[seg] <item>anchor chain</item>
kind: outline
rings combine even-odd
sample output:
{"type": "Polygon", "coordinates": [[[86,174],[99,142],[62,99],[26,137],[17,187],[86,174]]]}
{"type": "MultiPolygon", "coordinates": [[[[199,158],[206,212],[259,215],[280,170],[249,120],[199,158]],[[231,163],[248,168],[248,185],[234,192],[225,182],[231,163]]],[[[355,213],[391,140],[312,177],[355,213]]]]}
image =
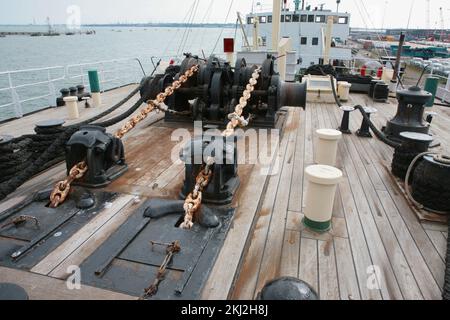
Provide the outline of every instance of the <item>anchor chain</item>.
{"type": "Polygon", "coordinates": [[[166,270],[168,266],[172,260],[173,256],[181,250],[181,246],[178,240],[169,244],[165,244],[151,241],[152,246],[155,245],[166,245],[166,254],[165,258],[158,271],[157,276],[153,282],[149,287],[144,290],[144,294],[142,298],[143,299],[150,297],[156,294],[158,290],[159,284],[164,280],[166,270]]]}
{"type": "Polygon", "coordinates": [[[21,215],[4,224],[0,226],[0,230],[12,225],[13,225],[16,227],[17,227],[24,223],[28,221],[33,221],[37,228],[41,227],[40,226],[39,220],[36,217],[27,215],[21,215]]]}
{"type": "MultiPolygon", "coordinates": [[[[214,163],[214,158],[209,157],[203,170],[201,170],[196,179],[196,183],[193,192],[188,195],[184,204],[184,210],[185,212],[184,221],[180,226],[181,229],[192,229],[194,217],[200,208],[202,201],[202,192],[208,185],[210,181],[212,173],[211,168],[214,163]]],[[[252,93],[254,90],[260,76],[261,69],[259,66],[253,73],[243,93],[243,94],[235,108],[234,112],[228,115],[229,122],[225,130],[223,131],[222,136],[229,137],[233,135],[237,126],[244,127],[248,125],[251,117],[245,119],[242,115],[244,109],[247,105],[252,93]]]]}
{"type": "Polygon", "coordinates": [[[180,227],[182,229],[191,229],[193,226],[193,222],[194,216],[200,208],[202,200],[202,193],[209,183],[212,175],[212,171],[211,168],[214,164],[214,158],[209,157],[205,166],[199,173],[196,179],[196,183],[193,192],[188,195],[186,199],[183,207],[185,212],[184,220],[180,227]]]}
{"type": "MultiPolygon", "coordinates": [[[[121,139],[126,134],[136,127],[137,124],[146,119],[149,114],[156,109],[160,111],[166,111],[163,106],[166,99],[170,96],[192,77],[199,69],[199,65],[194,65],[189,69],[174,82],[162,92],[157,95],[156,99],[147,101],[147,106],[140,111],[137,115],[132,118],[126,123],[116,132],[115,137],[121,139]]],[[[50,197],[50,207],[55,208],[65,201],[70,191],[71,183],[76,180],[81,179],[86,173],[88,169],[86,161],[82,161],[73,167],[69,172],[69,176],[63,181],[61,181],[56,184],[50,197]]]]}

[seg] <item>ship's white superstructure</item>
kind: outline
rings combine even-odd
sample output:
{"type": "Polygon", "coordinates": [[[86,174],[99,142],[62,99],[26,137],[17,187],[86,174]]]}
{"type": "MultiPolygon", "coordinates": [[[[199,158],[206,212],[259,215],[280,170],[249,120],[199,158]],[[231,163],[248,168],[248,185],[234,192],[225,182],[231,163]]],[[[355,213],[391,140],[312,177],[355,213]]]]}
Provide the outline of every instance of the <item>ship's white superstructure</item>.
{"type": "MultiPolygon", "coordinates": [[[[326,40],[325,38],[327,22],[329,16],[333,16],[332,41],[332,47],[330,53],[330,59],[351,60],[351,49],[346,46],[347,40],[350,34],[350,14],[344,13],[334,12],[320,8],[312,10],[295,10],[283,9],[281,13],[280,30],[280,38],[289,37],[292,42],[292,50],[296,51],[299,59],[298,68],[306,68],[311,65],[319,63],[319,59],[323,57],[324,53],[326,40]]],[[[273,12],[256,12],[246,15],[246,33],[249,39],[250,48],[244,45],[243,50],[254,50],[253,41],[255,22],[257,23],[258,37],[258,47],[257,51],[271,51],[272,47],[273,17],[273,12]]]]}

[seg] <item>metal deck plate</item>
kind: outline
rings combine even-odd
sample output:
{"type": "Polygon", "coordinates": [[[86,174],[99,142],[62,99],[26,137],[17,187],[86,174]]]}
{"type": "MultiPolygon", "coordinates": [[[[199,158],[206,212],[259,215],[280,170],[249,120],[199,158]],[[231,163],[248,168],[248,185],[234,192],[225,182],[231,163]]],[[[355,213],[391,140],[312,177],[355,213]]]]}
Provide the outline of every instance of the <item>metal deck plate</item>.
{"type": "Polygon", "coordinates": [[[210,272],[230,226],[231,219],[236,209],[231,208],[224,208],[220,207],[215,210],[221,221],[221,225],[214,229],[208,229],[196,224],[192,230],[188,231],[179,229],[175,226],[180,217],[179,215],[170,215],[157,219],[144,218],[143,214],[147,205],[143,204],[122,226],[81,265],[82,282],[87,285],[99,287],[136,296],[142,296],[145,290],[154,280],[166,254],[166,247],[157,245],[151,246],[151,241],[170,243],[177,240],[181,242],[181,251],[175,255],[167,270],[165,278],[160,284],[158,293],[150,299],[198,299],[202,288],[210,272]]]}
{"type": "Polygon", "coordinates": [[[112,201],[116,195],[111,193],[92,191],[96,198],[96,203],[92,208],[83,210],[76,208],[74,199],[70,198],[58,208],[54,209],[46,207],[48,200],[42,201],[32,199],[11,209],[6,212],[0,213],[1,225],[20,215],[29,215],[35,217],[39,220],[39,228],[33,222],[29,221],[18,227],[12,225],[0,230],[0,265],[9,267],[29,270],[38,263],[46,256],[68,239],[101,211],[106,203],[112,201]],[[27,251],[17,259],[10,257],[17,251],[27,251]]]}

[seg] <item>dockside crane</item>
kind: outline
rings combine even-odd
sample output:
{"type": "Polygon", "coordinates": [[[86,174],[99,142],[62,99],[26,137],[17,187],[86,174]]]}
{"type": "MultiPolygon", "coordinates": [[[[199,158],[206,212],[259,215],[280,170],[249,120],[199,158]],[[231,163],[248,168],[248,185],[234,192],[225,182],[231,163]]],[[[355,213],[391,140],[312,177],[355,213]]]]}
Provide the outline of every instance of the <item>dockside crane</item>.
{"type": "Polygon", "coordinates": [[[443,9],[444,8],[440,7],[440,20],[441,28],[440,41],[443,42],[443,40],[445,29],[445,25],[444,18],[443,9]]]}

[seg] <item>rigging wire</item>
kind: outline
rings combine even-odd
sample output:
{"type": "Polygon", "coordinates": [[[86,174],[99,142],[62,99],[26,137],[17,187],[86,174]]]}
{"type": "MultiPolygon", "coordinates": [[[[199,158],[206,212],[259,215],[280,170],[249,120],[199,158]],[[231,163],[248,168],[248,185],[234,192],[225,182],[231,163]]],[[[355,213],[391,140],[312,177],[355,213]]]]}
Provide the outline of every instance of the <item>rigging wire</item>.
{"type": "MultiPolygon", "coordinates": [[[[209,5],[201,21],[201,24],[209,23],[212,12],[212,8],[214,4],[215,0],[211,0],[209,5]]],[[[200,33],[201,35],[200,40],[200,44],[199,48],[201,48],[203,47],[204,39],[206,32],[198,32],[195,34],[195,38],[191,41],[195,44],[195,40],[196,42],[200,33]]]]}
{"type": "Polygon", "coordinates": [[[410,22],[412,14],[413,9],[415,2],[415,0],[413,0],[410,8],[408,20],[406,29],[409,30],[410,22]]]}
{"type": "MultiPolygon", "coordinates": [[[[217,39],[213,49],[211,55],[214,53],[221,38],[224,30],[224,27],[222,27],[221,31],[217,39]]],[[[234,1],[235,0],[231,0],[230,6],[229,6],[228,10],[224,23],[226,23],[230,14],[234,1]]]]}
{"type": "MultiPolygon", "coordinates": [[[[188,26],[190,22],[197,2],[197,0],[193,0],[195,1],[193,3],[187,19],[186,23],[188,26]]],[[[183,34],[181,38],[179,46],[177,52],[177,56],[179,56],[179,53],[181,49],[182,44],[183,44],[186,34],[186,33],[188,29],[187,27],[184,27],[183,34]]]]}
{"type": "Polygon", "coordinates": [[[188,40],[192,31],[194,20],[199,6],[200,0],[196,0],[196,5],[193,11],[193,12],[190,23],[188,26],[185,39],[181,50],[180,53],[180,55],[182,55],[188,42],[188,40]]]}
{"type": "MultiPolygon", "coordinates": [[[[167,56],[170,45],[171,46],[173,42],[177,37],[181,30],[180,26],[179,28],[178,26],[174,35],[169,42],[168,42],[163,54],[163,56],[167,56]]],[[[190,8],[188,11],[182,21],[182,23],[185,23],[187,21],[188,17],[190,14],[193,8],[193,6],[192,4],[190,8]]],[[[194,1],[193,4],[195,3],[194,1]]]]}
{"type": "MultiPolygon", "coordinates": [[[[376,30],[376,27],[373,21],[372,20],[368,10],[363,0],[360,0],[361,5],[363,9],[363,10],[367,16],[367,20],[368,20],[372,28],[372,29],[376,30]]],[[[376,35],[379,41],[383,41],[383,40],[380,33],[376,32],[376,35]]],[[[386,56],[389,56],[389,54],[385,46],[383,46],[383,49],[386,56]]],[[[365,18],[363,17],[362,17],[363,19],[365,18]]]]}

